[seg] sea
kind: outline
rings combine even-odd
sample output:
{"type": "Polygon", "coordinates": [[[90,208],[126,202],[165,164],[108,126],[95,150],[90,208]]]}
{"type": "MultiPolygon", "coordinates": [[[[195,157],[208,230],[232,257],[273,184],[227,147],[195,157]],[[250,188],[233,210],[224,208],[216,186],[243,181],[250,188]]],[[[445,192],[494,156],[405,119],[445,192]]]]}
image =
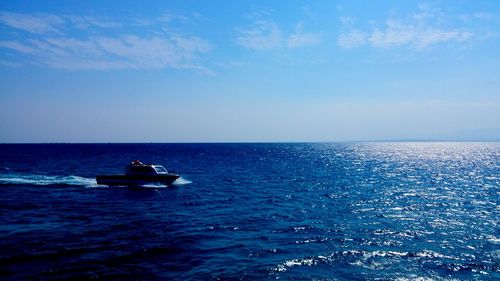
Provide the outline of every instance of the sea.
{"type": "Polygon", "coordinates": [[[135,144],[0,144],[0,280],[500,280],[500,142],[350,142],[344,143],[243,143],[175,144],[145,143],[135,144]],[[172,186],[148,185],[141,187],[109,187],[96,185],[95,175],[122,173],[125,165],[136,159],[146,163],[160,164],[182,176],[172,186]]]}

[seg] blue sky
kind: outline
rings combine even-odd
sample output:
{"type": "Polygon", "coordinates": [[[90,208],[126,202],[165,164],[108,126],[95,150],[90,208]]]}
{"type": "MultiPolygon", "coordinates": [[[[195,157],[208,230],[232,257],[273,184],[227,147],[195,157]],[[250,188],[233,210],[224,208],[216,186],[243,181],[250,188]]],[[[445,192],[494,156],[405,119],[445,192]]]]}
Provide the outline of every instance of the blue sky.
{"type": "Polygon", "coordinates": [[[500,1],[458,1],[3,1],[0,5],[0,142],[166,142],[319,141],[430,139],[453,140],[500,140],[500,1]]]}

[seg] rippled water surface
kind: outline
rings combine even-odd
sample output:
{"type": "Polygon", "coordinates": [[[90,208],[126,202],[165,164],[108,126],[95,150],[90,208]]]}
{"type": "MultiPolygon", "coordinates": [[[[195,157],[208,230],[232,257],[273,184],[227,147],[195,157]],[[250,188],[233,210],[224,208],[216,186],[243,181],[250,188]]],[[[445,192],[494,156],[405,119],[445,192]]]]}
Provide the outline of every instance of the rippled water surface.
{"type": "Polygon", "coordinates": [[[4,280],[65,280],[69,279],[126,280],[269,280],[273,279],[314,280],[498,280],[500,276],[500,230],[498,226],[500,210],[500,143],[335,143],[331,144],[80,144],[0,145],[0,278],[4,280]],[[162,164],[183,176],[173,187],[149,186],[145,188],[110,188],[95,185],[95,174],[118,173],[133,159],[162,164]]]}

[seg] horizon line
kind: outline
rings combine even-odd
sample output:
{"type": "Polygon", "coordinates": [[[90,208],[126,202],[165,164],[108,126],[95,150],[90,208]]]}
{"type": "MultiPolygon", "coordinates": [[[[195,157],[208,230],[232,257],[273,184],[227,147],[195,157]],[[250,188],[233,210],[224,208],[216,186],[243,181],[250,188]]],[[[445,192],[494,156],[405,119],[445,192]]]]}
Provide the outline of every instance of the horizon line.
{"type": "Polygon", "coordinates": [[[427,142],[477,142],[500,142],[500,139],[465,139],[461,140],[441,139],[389,139],[385,140],[356,140],[324,141],[184,141],[172,141],[128,142],[63,142],[65,141],[57,142],[0,142],[0,145],[25,144],[293,144],[336,143],[388,143],[392,142],[396,143],[427,142]]]}

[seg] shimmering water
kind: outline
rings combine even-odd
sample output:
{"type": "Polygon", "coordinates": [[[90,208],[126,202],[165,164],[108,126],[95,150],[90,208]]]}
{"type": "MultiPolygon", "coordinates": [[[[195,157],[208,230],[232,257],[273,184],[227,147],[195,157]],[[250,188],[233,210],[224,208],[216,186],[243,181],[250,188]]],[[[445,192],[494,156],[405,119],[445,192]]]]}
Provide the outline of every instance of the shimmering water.
{"type": "Polygon", "coordinates": [[[498,225],[500,210],[500,143],[336,143],[332,144],[92,144],[0,145],[0,277],[4,280],[61,280],[65,279],[130,280],[204,280],[209,279],[236,280],[429,280],[498,280],[500,276],[500,231],[498,225]],[[121,172],[123,165],[134,159],[161,164],[182,175],[182,179],[172,187],[152,186],[140,189],[102,187],[95,184],[95,174],[121,172]]]}

